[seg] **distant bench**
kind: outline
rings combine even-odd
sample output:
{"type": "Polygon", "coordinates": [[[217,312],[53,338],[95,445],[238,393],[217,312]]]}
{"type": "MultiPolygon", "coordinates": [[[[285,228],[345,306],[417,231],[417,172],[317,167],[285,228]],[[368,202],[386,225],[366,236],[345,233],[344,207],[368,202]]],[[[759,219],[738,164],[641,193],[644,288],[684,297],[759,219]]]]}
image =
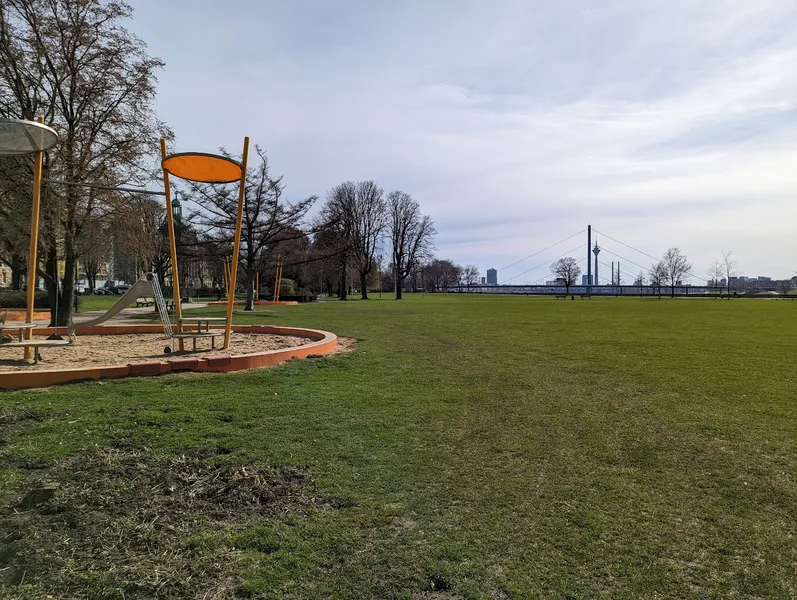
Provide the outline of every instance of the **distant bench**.
{"type": "Polygon", "coordinates": [[[155,305],[155,299],[150,297],[141,297],[136,299],[136,307],[146,307],[155,305]]]}
{"type": "Polygon", "coordinates": [[[557,300],[560,299],[567,299],[567,295],[556,295],[555,297],[557,300]]]}
{"type": "Polygon", "coordinates": [[[580,297],[582,300],[586,298],[586,299],[591,300],[591,294],[580,294],[580,297]]]}

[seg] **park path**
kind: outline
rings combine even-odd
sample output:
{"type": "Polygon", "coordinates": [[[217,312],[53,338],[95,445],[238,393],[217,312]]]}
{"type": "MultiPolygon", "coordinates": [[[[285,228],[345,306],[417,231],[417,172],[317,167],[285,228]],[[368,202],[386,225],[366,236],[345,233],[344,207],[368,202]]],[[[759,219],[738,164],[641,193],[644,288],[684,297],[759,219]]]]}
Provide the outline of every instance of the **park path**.
{"type": "MultiPolygon", "coordinates": [[[[123,309],[120,313],[109,320],[103,325],[131,325],[142,324],[142,320],[135,318],[140,315],[158,313],[154,306],[148,307],[130,307],[123,309]]],[[[86,321],[94,319],[104,314],[107,310],[98,310],[94,311],[81,312],[74,315],[74,322],[78,324],[82,321],[86,321]]],[[[181,305],[184,311],[207,307],[209,304],[202,302],[192,302],[181,305]]],[[[39,325],[45,326],[49,323],[49,319],[34,320],[39,325]]]]}

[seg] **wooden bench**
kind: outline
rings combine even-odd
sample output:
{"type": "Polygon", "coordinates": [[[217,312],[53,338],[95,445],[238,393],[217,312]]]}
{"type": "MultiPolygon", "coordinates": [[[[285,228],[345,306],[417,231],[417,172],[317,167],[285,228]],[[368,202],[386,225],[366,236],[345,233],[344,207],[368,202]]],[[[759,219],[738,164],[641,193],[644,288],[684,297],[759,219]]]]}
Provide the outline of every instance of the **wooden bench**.
{"type": "Polygon", "coordinates": [[[144,307],[153,306],[155,303],[155,299],[150,297],[142,297],[136,299],[136,307],[144,307]]]}
{"type": "Polygon", "coordinates": [[[580,294],[580,299],[582,299],[582,300],[586,298],[586,299],[591,300],[591,294],[580,294]]]}
{"type": "Polygon", "coordinates": [[[560,299],[567,299],[567,295],[556,295],[555,297],[557,300],[560,299]]]}
{"type": "Polygon", "coordinates": [[[198,338],[211,338],[211,349],[215,349],[215,338],[224,336],[224,331],[203,331],[199,332],[195,331],[192,332],[188,331],[187,332],[173,333],[171,338],[179,340],[191,339],[193,343],[193,351],[197,351],[196,343],[198,338]]]}
{"type": "Polygon", "coordinates": [[[63,347],[71,345],[71,340],[32,340],[27,340],[0,344],[0,348],[7,348],[11,347],[20,348],[34,348],[34,363],[37,364],[41,357],[39,349],[45,347],[63,347]]]}

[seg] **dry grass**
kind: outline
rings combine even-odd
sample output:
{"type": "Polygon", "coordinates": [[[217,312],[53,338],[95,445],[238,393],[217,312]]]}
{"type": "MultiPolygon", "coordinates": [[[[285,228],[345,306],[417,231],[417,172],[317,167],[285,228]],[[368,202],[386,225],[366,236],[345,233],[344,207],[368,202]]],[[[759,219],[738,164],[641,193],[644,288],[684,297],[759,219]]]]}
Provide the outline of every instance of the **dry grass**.
{"type": "Polygon", "coordinates": [[[299,516],[329,509],[335,502],[315,495],[312,482],[299,467],[275,470],[263,465],[239,465],[225,460],[226,449],[206,446],[178,456],[160,457],[145,449],[104,448],[58,461],[53,467],[30,478],[25,488],[32,489],[44,482],[56,482],[61,485],[51,499],[25,511],[17,501],[0,510],[0,582],[16,586],[15,597],[91,598],[96,600],[118,598],[201,598],[222,600],[235,597],[241,579],[235,568],[240,551],[229,544],[229,538],[259,520],[299,516]]]}

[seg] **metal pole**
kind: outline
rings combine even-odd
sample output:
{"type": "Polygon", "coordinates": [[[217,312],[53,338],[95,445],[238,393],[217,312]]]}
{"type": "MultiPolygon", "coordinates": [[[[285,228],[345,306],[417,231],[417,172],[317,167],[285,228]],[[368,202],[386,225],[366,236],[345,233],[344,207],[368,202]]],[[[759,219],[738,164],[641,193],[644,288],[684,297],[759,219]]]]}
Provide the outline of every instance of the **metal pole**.
{"type": "MultiPolygon", "coordinates": [[[[42,177],[43,151],[36,151],[34,159],[34,167],[30,240],[27,281],[26,318],[26,323],[32,323],[34,307],[36,284],[38,279],[37,272],[37,261],[38,239],[40,212],[40,198],[42,177]]],[[[30,347],[25,347],[24,352],[24,359],[29,359],[32,352],[30,347]]],[[[25,333],[25,339],[32,339],[32,329],[27,329],[25,333]]],[[[36,122],[43,124],[45,119],[39,116],[36,122]]]]}
{"type": "Polygon", "coordinates": [[[246,172],[248,159],[249,137],[245,137],[244,142],[241,166],[241,176],[239,186],[239,194],[237,210],[237,219],[234,240],[233,255],[230,280],[230,293],[228,294],[227,313],[227,318],[223,348],[227,348],[230,342],[232,323],[239,256],[244,202],[246,185],[246,172]]]}
{"type": "MultiPolygon", "coordinates": [[[[592,278],[591,255],[592,250],[591,237],[591,225],[588,225],[587,232],[588,236],[587,251],[587,267],[588,271],[587,276],[587,285],[590,286],[592,285],[592,278]]],[[[586,293],[590,292],[589,287],[586,293]]]]}
{"type": "MultiPolygon", "coordinates": [[[[170,255],[172,266],[172,282],[177,332],[181,332],[181,299],[177,255],[176,241],[173,214],[169,175],[167,168],[163,167],[164,188],[170,249],[170,255]]],[[[162,158],[165,159],[167,155],[166,139],[160,140],[162,158]]],[[[184,351],[184,342],[182,338],[178,342],[180,351],[184,351]]]]}

